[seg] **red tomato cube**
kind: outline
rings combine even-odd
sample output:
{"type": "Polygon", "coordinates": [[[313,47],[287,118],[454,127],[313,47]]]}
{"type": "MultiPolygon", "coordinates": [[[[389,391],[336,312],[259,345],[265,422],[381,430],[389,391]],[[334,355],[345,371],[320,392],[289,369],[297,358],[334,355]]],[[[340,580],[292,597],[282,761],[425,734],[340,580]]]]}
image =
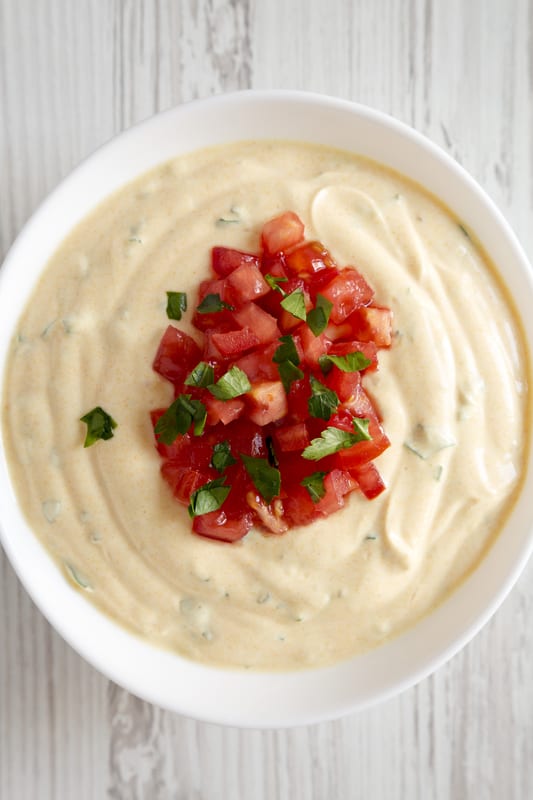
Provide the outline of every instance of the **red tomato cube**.
{"type": "Polygon", "coordinates": [[[307,277],[327,268],[334,268],[336,265],[326,248],[320,242],[314,241],[306,242],[292,250],[286,257],[286,263],[290,270],[302,276],[307,277]]]}
{"type": "Polygon", "coordinates": [[[335,278],[322,289],[321,294],[333,304],[330,317],[331,321],[335,324],[342,322],[356,309],[370,302],[374,293],[361,274],[353,268],[345,268],[335,278]]]}
{"type": "Polygon", "coordinates": [[[352,324],[355,336],[362,341],[375,343],[376,347],[390,347],[392,340],[392,329],[393,315],[391,309],[375,306],[371,306],[361,308],[355,311],[348,321],[352,324]]]}
{"type": "Polygon", "coordinates": [[[250,419],[258,425],[263,426],[282,418],[287,414],[288,408],[287,398],[283,385],[280,381],[264,381],[264,382],[253,384],[251,391],[246,394],[247,408],[247,414],[250,419]]]}
{"type": "Polygon", "coordinates": [[[253,302],[249,302],[233,313],[233,317],[241,328],[248,328],[254,332],[258,339],[260,344],[267,344],[279,338],[280,334],[276,319],[253,302]]]}
{"type": "Polygon", "coordinates": [[[232,357],[237,356],[259,345],[261,341],[250,328],[247,327],[240,330],[224,332],[214,332],[211,337],[211,341],[222,355],[224,357],[232,357]]]}
{"type": "Polygon", "coordinates": [[[300,422],[292,425],[285,425],[274,430],[274,438],[281,451],[286,452],[301,451],[310,444],[310,440],[307,428],[304,422],[300,422]]]}
{"type": "Polygon", "coordinates": [[[252,384],[263,380],[277,380],[279,377],[277,366],[272,360],[275,352],[278,346],[278,342],[272,342],[272,343],[243,356],[235,361],[235,365],[245,372],[252,384]]]}
{"type": "Polygon", "coordinates": [[[226,277],[232,272],[239,267],[245,266],[254,266],[259,268],[260,264],[260,259],[256,255],[233,249],[219,246],[212,248],[211,254],[213,271],[220,277],[226,277]]]}
{"type": "Polygon", "coordinates": [[[300,338],[304,356],[305,363],[314,368],[318,367],[320,357],[328,352],[331,343],[324,333],[315,336],[306,323],[304,323],[298,328],[297,333],[300,338]]]}
{"type": "Polygon", "coordinates": [[[357,486],[356,482],[347,471],[336,469],[326,475],[324,479],[324,484],[325,494],[316,504],[316,511],[325,516],[327,516],[339,510],[345,503],[345,495],[352,491],[357,486]]]}
{"type": "Polygon", "coordinates": [[[349,341],[347,342],[336,342],[331,345],[328,350],[328,354],[332,355],[343,356],[355,352],[360,352],[372,363],[362,371],[363,374],[368,371],[375,371],[378,366],[377,348],[374,342],[349,341]]]}
{"type": "Polygon", "coordinates": [[[287,485],[287,497],[283,498],[284,518],[290,527],[306,525],[318,518],[320,515],[316,509],[316,505],[312,500],[308,490],[304,487],[298,484],[287,485]]]}
{"type": "Polygon", "coordinates": [[[208,538],[230,543],[240,540],[246,535],[253,525],[253,515],[250,513],[245,513],[240,517],[230,519],[222,508],[219,510],[198,516],[193,519],[192,527],[194,532],[199,535],[208,538]]]}
{"type": "Polygon", "coordinates": [[[234,398],[226,401],[220,400],[217,398],[205,395],[203,401],[207,410],[207,423],[210,425],[215,425],[220,422],[224,425],[231,423],[241,415],[245,407],[244,401],[238,398],[234,398]]]}
{"type": "Polygon", "coordinates": [[[237,307],[269,293],[271,290],[259,269],[259,267],[253,264],[244,264],[230,273],[226,279],[227,286],[225,290],[226,294],[230,297],[237,307]]]}
{"type": "Polygon", "coordinates": [[[328,387],[336,393],[341,403],[348,402],[356,396],[361,382],[361,376],[359,372],[345,372],[334,366],[326,377],[325,382],[328,387]]]}
{"type": "Polygon", "coordinates": [[[372,462],[366,463],[350,470],[351,474],[356,481],[363,494],[369,499],[373,499],[383,492],[386,488],[385,484],[378,470],[372,462]]]}
{"type": "Polygon", "coordinates": [[[182,382],[188,374],[198,363],[201,359],[201,350],[193,338],[169,324],[160,342],[152,367],[160,375],[173,383],[182,382]]]}
{"type": "Polygon", "coordinates": [[[285,251],[302,241],[304,237],[304,224],[294,212],[288,211],[271,220],[264,225],[262,230],[261,239],[263,249],[269,253],[273,254],[285,251]]]}
{"type": "Polygon", "coordinates": [[[175,497],[183,504],[188,505],[191,494],[203,485],[212,479],[212,476],[208,473],[193,469],[188,466],[184,466],[172,461],[165,461],[161,467],[161,474],[172,490],[175,497]]]}

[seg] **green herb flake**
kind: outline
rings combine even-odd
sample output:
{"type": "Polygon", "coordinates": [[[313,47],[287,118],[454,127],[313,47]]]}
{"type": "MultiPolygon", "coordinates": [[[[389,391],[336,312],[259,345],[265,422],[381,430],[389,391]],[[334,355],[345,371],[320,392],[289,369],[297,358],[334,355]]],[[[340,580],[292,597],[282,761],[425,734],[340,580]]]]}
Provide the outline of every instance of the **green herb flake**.
{"type": "Polygon", "coordinates": [[[280,277],[274,276],[269,273],[263,276],[265,280],[271,289],[278,292],[285,297],[286,293],[279,284],[282,283],[288,282],[288,278],[284,277],[280,277]]]}
{"type": "Polygon", "coordinates": [[[204,388],[214,383],[214,368],[206,362],[201,361],[197,365],[187,377],[184,385],[204,388]]]}
{"type": "Polygon", "coordinates": [[[301,481],[301,485],[306,488],[313,502],[313,503],[317,503],[325,494],[324,479],[328,473],[317,471],[306,477],[301,481]]]}
{"type": "Polygon", "coordinates": [[[355,433],[355,443],[365,440],[370,441],[372,437],[369,432],[369,426],[370,420],[366,418],[355,417],[353,420],[353,425],[355,433]]]}
{"type": "Polygon", "coordinates": [[[290,361],[282,361],[278,366],[278,372],[286,393],[289,393],[292,383],[303,378],[305,373],[290,361]]]}
{"type": "Polygon", "coordinates": [[[221,477],[207,483],[202,486],[191,494],[188,509],[189,514],[191,518],[213,512],[219,509],[226,499],[232,487],[224,485],[225,478],[221,477]]]}
{"type": "Polygon", "coordinates": [[[223,311],[224,309],[232,311],[235,310],[233,306],[224,302],[218,293],[213,293],[211,294],[207,294],[197,308],[197,312],[201,314],[217,313],[223,311]]]}
{"type": "Polygon", "coordinates": [[[285,361],[291,361],[294,365],[298,365],[300,362],[300,358],[292,335],[284,335],[279,338],[281,345],[276,350],[272,359],[272,361],[279,364],[285,361]]]}
{"type": "Polygon", "coordinates": [[[270,465],[267,459],[254,457],[240,454],[241,459],[256,489],[267,503],[271,502],[273,498],[279,495],[281,484],[281,478],[280,471],[276,468],[270,465]]]}
{"type": "Polygon", "coordinates": [[[326,328],[328,324],[333,304],[320,294],[317,294],[315,308],[308,312],[307,317],[307,324],[315,336],[320,335],[326,328]]]}
{"type": "Polygon", "coordinates": [[[178,396],[156,423],[154,430],[160,442],[170,446],[179,435],[185,435],[194,422],[194,435],[202,435],[206,423],[207,413],[205,406],[201,401],[194,399],[188,393],[178,396]]]}
{"type": "Polygon", "coordinates": [[[353,423],[354,433],[330,426],[322,431],[320,437],[312,440],[309,446],[304,449],[302,456],[309,460],[318,460],[322,458],[333,454],[339,451],[350,447],[362,440],[371,438],[368,432],[369,419],[354,418],[353,423]]]}
{"type": "Polygon", "coordinates": [[[312,417],[328,420],[336,410],[340,402],[336,393],[325,386],[311,375],[310,380],[312,394],[308,401],[308,406],[309,412],[312,417]]]}
{"type": "Polygon", "coordinates": [[[104,410],[99,405],[80,418],[80,421],[87,425],[86,437],[84,443],[84,447],[91,446],[100,439],[107,440],[113,437],[113,431],[117,426],[115,420],[104,410]]]}
{"type": "Polygon", "coordinates": [[[305,300],[303,290],[301,289],[297,289],[290,294],[284,297],[280,305],[289,313],[296,318],[306,322],[306,317],[305,300]]]}
{"type": "Polygon", "coordinates": [[[229,400],[240,396],[251,390],[251,385],[246,373],[236,366],[234,366],[214,384],[207,386],[207,388],[212,395],[218,399],[223,400],[229,400]]]}
{"type": "Polygon", "coordinates": [[[219,472],[221,473],[228,467],[236,463],[236,459],[232,456],[230,445],[228,440],[221,442],[214,445],[211,461],[211,466],[219,472]]]}
{"type": "Polygon", "coordinates": [[[183,314],[187,309],[187,295],[183,292],[179,292],[167,291],[167,304],[166,311],[168,319],[177,320],[181,320],[183,314]]]}
{"type": "Polygon", "coordinates": [[[371,364],[371,360],[366,357],[361,351],[355,351],[344,355],[339,356],[330,354],[324,355],[319,358],[319,363],[322,371],[327,370],[328,364],[333,364],[338,367],[341,371],[349,373],[360,371],[367,368],[371,364]]]}

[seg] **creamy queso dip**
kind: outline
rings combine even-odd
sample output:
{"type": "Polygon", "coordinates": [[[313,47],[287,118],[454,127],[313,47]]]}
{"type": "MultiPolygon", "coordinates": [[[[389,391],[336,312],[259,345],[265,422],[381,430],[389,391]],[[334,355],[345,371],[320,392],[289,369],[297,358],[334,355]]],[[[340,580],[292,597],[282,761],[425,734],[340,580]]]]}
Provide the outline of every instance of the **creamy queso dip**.
{"type": "MultiPolygon", "coordinates": [[[[139,635],[197,661],[232,667],[290,669],[330,664],[376,646],[412,625],[448,595],[480,561],[498,532],[519,483],[523,456],[526,388],[521,336],[509,305],[488,264],[461,224],[418,186],[372,162],[327,148],[293,143],[248,142],[204,150],[163,165],[113,195],[77,227],[52,258],[20,320],[9,359],[3,409],[3,433],[17,497],[31,525],[71,581],[99,608],[139,635]],[[380,353],[380,371],[364,381],[382,413],[392,447],[376,461],[389,489],[372,502],[354,492],[342,512],[277,538],[253,531],[238,545],[221,544],[192,535],[188,515],[159,476],[160,459],[155,449],[148,410],[171,403],[173,387],[151,371],[151,362],[166,324],[166,290],[189,292],[189,309],[194,306],[198,282],[209,275],[209,250],[215,244],[256,251],[262,223],[290,208],[306,223],[306,239],[321,239],[341,265],[357,265],[376,290],[376,301],[394,309],[396,334],[392,349],[380,353]],[[114,438],[84,450],[85,427],[78,419],[99,404],[119,422],[114,438]]],[[[178,326],[192,334],[190,309],[178,326]]]]}

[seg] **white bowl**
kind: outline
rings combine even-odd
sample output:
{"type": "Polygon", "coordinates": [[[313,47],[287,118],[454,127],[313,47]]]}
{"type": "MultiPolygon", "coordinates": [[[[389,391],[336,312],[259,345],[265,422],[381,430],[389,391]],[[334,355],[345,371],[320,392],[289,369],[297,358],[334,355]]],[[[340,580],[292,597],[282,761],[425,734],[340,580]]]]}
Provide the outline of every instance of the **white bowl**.
{"type": "MultiPolygon", "coordinates": [[[[101,672],[138,696],[166,708],[203,720],[233,725],[259,727],[299,725],[334,718],[369,705],[408,688],[435,670],[468,642],[500,605],[522,570],[533,546],[533,472],[530,458],[521,494],[505,527],[482,563],[451,597],[409,631],[384,646],[330,668],[283,674],[253,674],[204,667],[147,644],[119,627],[72,589],[28,526],[17,503],[2,448],[0,455],[1,541],[22,583],[45,616],[70,645],[101,672]]],[[[72,227],[111,192],[162,161],[204,146],[245,139],[280,138],[321,143],[368,156],[414,179],[442,200],[474,232],[502,274],[516,304],[531,348],[533,344],[533,288],[531,268],[513,233],[495,206],[468,174],[436,146],[400,122],[365,107],[317,95],[288,92],[243,92],[191,103],[152,118],[115,138],[80,165],[46,200],[24,228],[9,253],[0,274],[0,372],[3,376],[9,341],[22,310],[43,267],[72,227]]]]}

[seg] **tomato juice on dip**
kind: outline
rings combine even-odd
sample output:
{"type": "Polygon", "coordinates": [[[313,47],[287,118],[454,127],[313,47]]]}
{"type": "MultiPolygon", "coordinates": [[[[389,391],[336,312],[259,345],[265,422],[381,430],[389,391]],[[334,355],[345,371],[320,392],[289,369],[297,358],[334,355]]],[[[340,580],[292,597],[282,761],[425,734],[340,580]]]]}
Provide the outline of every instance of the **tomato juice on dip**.
{"type": "Polygon", "coordinates": [[[137,634],[190,658],[215,665],[263,669],[292,669],[330,664],[374,647],[413,624],[445,598],[477,564],[497,534],[514,499],[523,465],[527,389],[521,332],[505,294],[480,251],[460,222],[415,184],[375,163],[335,150],[297,143],[247,142],[200,151],[161,166],[114,194],[72,232],[52,259],[19,323],[8,364],[3,402],[4,437],[17,496],[29,522],[69,578],[97,606],[137,634]],[[341,511],[281,536],[265,536],[254,529],[233,546],[194,536],[186,507],[177,503],[162,479],[148,410],[170,405],[173,388],[152,371],[152,360],[166,325],[166,291],[186,292],[190,307],[176,326],[194,336],[191,322],[199,282],[209,277],[210,249],[217,245],[255,252],[262,223],[290,208],[305,222],[306,238],[323,241],[339,264],[358,267],[375,290],[375,302],[394,310],[395,343],[379,355],[380,370],[364,380],[381,414],[391,445],[376,463],[389,489],[371,502],[355,491],[341,511]],[[111,439],[84,449],[85,428],[79,418],[96,405],[105,409],[118,424],[111,439]]]}

